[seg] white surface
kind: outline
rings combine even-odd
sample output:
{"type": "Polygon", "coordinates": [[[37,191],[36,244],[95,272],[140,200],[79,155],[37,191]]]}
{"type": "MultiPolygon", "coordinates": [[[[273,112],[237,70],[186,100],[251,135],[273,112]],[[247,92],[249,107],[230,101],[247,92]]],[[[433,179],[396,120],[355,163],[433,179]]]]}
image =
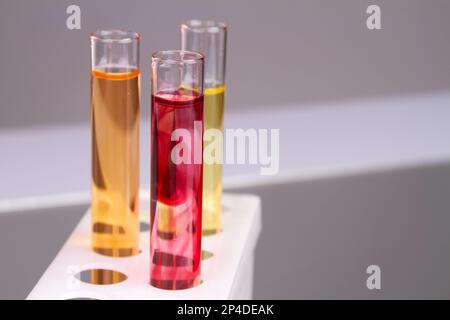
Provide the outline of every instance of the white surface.
{"type": "MultiPolygon", "coordinates": [[[[251,293],[253,273],[253,254],[261,229],[261,211],[259,198],[251,195],[241,195],[223,194],[223,204],[226,209],[223,214],[223,232],[219,234],[202,238],[202,248],[215,254],[212,258],[202,261],[201,271],[203,283],[192,289],[173,291],[158,289],[149,285],[149,232],[141,232],[141,245],[142,253],[134,257],[120,258],[111,258],[94,253],[90,248],[90,215],[88,211],[68,240],[29,295],[27,299],[67,299],[79,297],[85,297],[101,299],[230,299],[251,298],[251,293]],[[129,277],[126,281],[118,284],[108,285],[95,285],[83,283],[72,276],[83,269],[104,268],[123,272],[129,277]]],[[[141,197],[141,217],[148,220],[149,202],[149,195],[145,196],[141,197]]]]}
{"type": "MultiPolygon", "coordinates": [[[[259,176],[259,167],[254,165],[224,165],[224,188],[265,183],[275,183],[293,179],[297,180],[408,166],[450,161],[450,92],[439,92],[431,94],[362,100],[297,107],[290,106],[266,108],[264,112],[256,114],[244,111],[236,114],[226,114],[226,128],[280,128],[280,173],[274,176],[259,176]]],[[[51,204],[70,204],[88,202],[90,181],[90,136],[88,123],[52,127],[6,130],[0,131],[0,213],[15,209],[31,208],[51,204]]],[[[144,119],[141,128],[141,186],[149,187],[149,119],[144,119]]]]}

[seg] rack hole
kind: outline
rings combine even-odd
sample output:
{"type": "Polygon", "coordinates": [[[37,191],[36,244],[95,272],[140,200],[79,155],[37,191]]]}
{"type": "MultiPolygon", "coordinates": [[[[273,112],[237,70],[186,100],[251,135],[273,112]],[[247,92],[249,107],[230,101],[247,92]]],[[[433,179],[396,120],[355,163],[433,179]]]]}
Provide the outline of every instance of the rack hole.
{"type": "Polygon", "coordinates": [[[211,252],[206,250],[202,250],[201,254],[201,258],[202,260],[206,260],[212,258],[214,255],[215,254],[211,252]]]}
{"type": "Polygon", "coordinates": [[[150,226],[149,223],[145,222],[140,222],[140,232],[145,232],[150,230],[150,226]]]}
{"type": "Polygon", "coordinates": [[[91,284],[102,285],[107,285],[116,284],[124,281],[128,278],[125,274],[121,272],[108,269],[88,269],[80,272],[75,275],[76,278],[83,282],[91,284]]]}

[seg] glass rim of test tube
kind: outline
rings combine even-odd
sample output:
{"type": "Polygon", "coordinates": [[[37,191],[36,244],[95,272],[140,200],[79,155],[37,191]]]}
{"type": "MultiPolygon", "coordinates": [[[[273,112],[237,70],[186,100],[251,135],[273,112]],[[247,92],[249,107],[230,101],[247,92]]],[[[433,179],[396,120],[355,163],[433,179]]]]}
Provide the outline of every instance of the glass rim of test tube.
{"type": "Polygon", "coordinates": [[[181,23],[181,31],[186,30],[188,30],[197,33],[216,33],[222,31],[222,32],[226,32],[228,28],[226,24],[225,23],[212,20],[206,20],[190,19],[192,20],[187,20],[181,23]]]}
{"type": "Polygon", "coordinates": [[[122,44],[130,43],[134,41],[140,41],[141,37],[140,33],[132,31],[123,30],[117,29],[110,30],[98,30],[89,34],[91,41],[96,41],[108,43],[124,43],[122,44]]]}
{"type": "Polygon", "coordinates": [[[152,54],[152,62],[160,62],[177,64],[182,63],[198,63],[204,60],[204,54],[195,51],[185,50],[163,50],[161,51],[157,51],[152,54]]]}

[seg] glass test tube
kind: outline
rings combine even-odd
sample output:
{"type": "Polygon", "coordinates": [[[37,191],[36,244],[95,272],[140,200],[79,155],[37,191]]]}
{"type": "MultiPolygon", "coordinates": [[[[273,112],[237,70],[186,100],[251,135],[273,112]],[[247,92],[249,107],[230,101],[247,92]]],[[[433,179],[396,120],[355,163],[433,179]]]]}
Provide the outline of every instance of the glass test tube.
{"type": "Polygon", "coordinates": [[[203,56],[198,53],[177,50],[156,52],[152,57],[152,104],[151,115],[152,119],[151,140],[151,182],[150,267],[150,284],[163,289],[183,289],[192,287],[200,283],[201,237],[202,182],[203,126],[203,56]]]}
{"type": "Polygon", "coordinates": [[[139,49],[139,33],[112,30],[96,32],[90,35],[92,68],[91,75],[91,124],[92,146],[92,201],[91,205],[92,225],[92,247],[95,252],[105,255],[120,257],[138,254],[139,248],[139,124],[140,120],[139,49]]]}
{"type": "MultiPolygon", "coordinates": [[[[221,202],[222,190],[222,168],[223,158],[218,161],[217,152],[207,150],[212,149],[213,138],[209,136],[210,129],[220,130],[223,138],[225,79],[226,49],[227,32],[227,28],[225,24],[212,21],[189,20],[181,25],[181,44],[182,50],[190,50],[200,52],[205,56],[205,64],[204,95],[205,99],[204,118],[205,142],[204,140],[205,156],[203,166],[203,206],[202,229],[203,235],[215,234],[222,229],[221,218],[222,206],[221,202]],[[216,157],[215,161],[212,157],[216,157]]],[[[223,154],[223,146],[220,144],[220,154],[223,154]]]]}

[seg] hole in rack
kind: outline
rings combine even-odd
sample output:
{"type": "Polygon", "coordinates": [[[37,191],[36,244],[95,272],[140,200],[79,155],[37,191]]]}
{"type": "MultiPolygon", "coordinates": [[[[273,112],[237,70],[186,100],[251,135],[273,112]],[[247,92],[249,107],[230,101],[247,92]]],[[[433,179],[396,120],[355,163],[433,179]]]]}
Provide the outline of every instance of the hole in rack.
{"type": "Polygon", "coordinates": [[[202,260],[206,260],[211,258],[215,255],[211,252],[206,250],[202,250],[201,254],[201,258],[202,260]]]}
{"type": "Polygon", "coordinates": [[[76,278],[81,281],[86,283],[100,285],[105,285],[116,284],[125,281],[128,277],[124,273],[117,271],[106,269],[88,269],[80,272],[75,275],[76,278]]]}
{"type": "Polygon", "coordinates": [[[224,229],[219,229],[221,230],[202,230],[202,236],[205,237],[213,236],[218,234],[224,231],[222,230],[224,229]]]}
{"type": "Polygon", "coordinates": [[[150,230],[150,226],[149,223],[145,222],[140,222],[140,232],[145,232],[150,230]]]}

